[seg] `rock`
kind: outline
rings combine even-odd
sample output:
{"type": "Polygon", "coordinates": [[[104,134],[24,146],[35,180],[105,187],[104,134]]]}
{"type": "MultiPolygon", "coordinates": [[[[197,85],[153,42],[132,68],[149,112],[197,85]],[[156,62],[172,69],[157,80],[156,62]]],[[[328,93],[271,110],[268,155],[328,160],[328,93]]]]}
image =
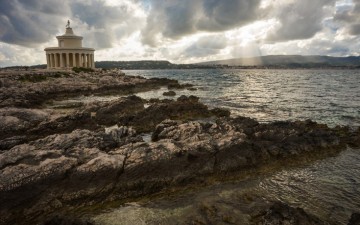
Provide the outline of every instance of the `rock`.
{"type": "Polygon", "coordinates": [[[180,96],[177,100],[177,101],[182,102],[190,102],[195,103],[199,102],[199,97],[191,95],[188,97],[184,95],[180,96]]]}
{"type": "Polygon", "coordinates": [[[152,134],[152,141],[156,141],[160,140],[162,135],[161,134],[165,129],[169,129],[174,126],[181,124],[181,122],[180,121],[176,121],[168,119],[163,121],[161,122],[163,123],[158,124],[155,129],[155,130],[152,134]]]}
{"type": "Polygon", "coordinates": [[[23,143],[27,138],[24,134],[28,133],[28,130],[38,125],[42,122],[46,121],[50,119],[50,114],[48,111],[36,109],[17,108],[9,107],[0,108],[0,138],[1,136],[0,145],[0,150],[4,150],[12,147],[17,144],[23,143]]]}
{"type": "Polygon", "coordinates": [[[188,97],[184,96],[180,96],[176,101],[169,100],[159,101],[152,101],[151,105],[143,110],[141,110],[129,115],[125,115],[118,119],[118,126],[133,126],[139,133],[146,132],[150,132],[155,129],[156,125],[167,119],[177,120],[181,120],[201,118],[206,118],[212,116],[211,112],[208,109],[205,105],[199,102],[197,97],[193,96],[188,97]]]}
{"type": "Polygon", "coordinates": [[[215,108],[209,111],[211,112],[211,113],[217,117],[229,117],[231,113],[230,112],[229,110],[220,108],[215,108]]]}
{"type": "MultiPolygon", "coordinates": [[[[143,142],[133,127],[123,126],[110,128],[104,131],[75,130],[70,133],[52,135],[26,144],[18,145],[0,154],[0,200],[2,204],[0,211],[0,217],[7,221],[17,222],[16,218],[28,218],[40,214],[45,215],[59,209],[77,205],[86,205],[141,196],[157,192],[167,187],[189,184],[202,181],[204,177],[236,171],[252,170],[280,158],[293,158],[299,156],[292,153],[300,154],[322,152],[327,155],[330,149],[335,149],[345,144],[343,139],[339,138],[334,130],[322,125],[306,122],[295,122],[259,124],[250,119],[242,118],[222,118],[210,123],[206,122],[173,120],[166,119],[169,111],[185,113],[197,106],[208,114],[208,110],[194,99],[191,101],[184,96],[178,101],[172,101],[168,104],[161,101],[134,115],[135,120],[144,123],[157,115],[161,115],[153,121],[154,125],[153,142],[143,142]],[[163,122],[157,125],[154,123],[164,118],[163,122]],[[17,213],[11,214],[15,208],[17,213]]],[[[312,221],[301,210],[275,205],[271,210],[261,216],[262,220],[276,224],[279,218],[289,222],[301,217],[305,221],[312,221]]]]}
{"type": "Polygon", "coordinates": [[[116,78],[115,80],[113,76],[106,75],[108,76],[102,76],[99,80],[100,83],[103,84],[111,84],[115,82],[116,82],[116,78]]]}
{"type": "Polygon", "coordinates": [[[163,86],[170,85],[179,85],[177,81],[164,78],[160,79],[147,79],[138,76],[136,77],[125,76],[122,72],[116,71],[105,73],[99,72],[75,74],[67,72],[52,72],[44,71],[42,72],[26,72],[26,74],[15,74],[10,72],[7,74],[1,74],[2,86],[0,93],[0,107],[22,107],[27,108],[29,107],[40,106],[45,102],[52,99],[91,94],[123,94],[132,93],[149,90],[163,86]]]}
{"type": "Polygon", "coordinates": [[[176,96],[176,93],[173,91],[167,91],[169,92],[164,92],[163,95],[166,96],[176,96]]]}
{"type": "Polygon", "coordinates": [[[190,84],[186,84],[172,83],[174,84],[170,84],[167,86],[169,90],[172,89],[181,89],[190,88],[194,85],[190,84]]]}
{"type": "MultiPolygon", "coordinates": [[[[301,159],[301,155],[321,154],[326,157],[333,150],[344,148],[348,144],[355,146],[360,144],[360,129],[354,131],[342,127],[332,128],[311,121],[279,122],[260,124],[253,119],[242,117],[231,118],[229,110],[219,109],[210,110],[195,96],[181,96],[175,100],[164,100],[154,99],[147,101],[135,96],[124,97],[110,102],[97,102],[79,106],[78,110],[71,109],[62,115],[53,110],[34,109],[30,107],[40,107],[45,101],[72,96],[92,94],[132,93],[166,85],[170,88],[186,88],[188,85],[180,85],[177,81],[165,79],[147,79],[140,77],[129,77],[117,72],[109,72],[81,73],[77,75],[68,73],[45,72],[40,74],[20,75],[0,77],[4,81],[0,93],[0,148],[5,151],[0,151],[0,223],[9,224],[40,224],[45,217],[51,218],[48,223],[73,224],[83,224],[76,219],[66,219],[62,216],[54,217],[53,212],[61,212],[81,206],[88,206],[142,196],[160,191],[166,188],[201,183],[209,176],[225,176],[229,172],[246,172],[282,159],[301,159]],[[152,142],[144,142],[139,134],[143,132],[152,132],[152,142]],[[195,120],[216,117],[215,122],[195,120]]],[[[279,204],[275,204],[257,218],[260,224],[268,223],[273,224],[283,221],[290,223],[300,219],[306,222],[317,221],[303,211],[279,204]]],[[[226,214],[220,216],[223,222],[235,222],[226,214]]],[[[209,208],[203,212],[211,215],[214,211],[209,208]]]]}
{"type": "Polygon", "coordinates": [[[46,220],[42,225],[93,225],[95,224],[91,221],[86,219],[75,218],[72,218],[68,215],[56,215],[51,218],[46,220]]]}
{"type": "MultiPolygon", "coordinates": [[[[113,148],[116,147],[130,143],[134,143],[143,141],[143,139],[139,136],[137,136],[137,132],[131,127],[128,127],[123,126],[119,127],[115,127],[107,129],[106,129],[105,133],[110,137],[108,139],[112,140],[112,141],[117,144],[112,146],[113,148]]],[[[104,138],[107,139],[106,135],[104,138]]]]}
{"type": "MultiPolygon", "coordinates": [[[[34,212],[36,215],[39,211],[48,212],[52,212],[58,207],[66,207],[69,202],[75,202],[85,197],[89,200],[92,197],[100,199],[104,198],[103,193],[109,192],[112,186],[123,169],[125,157],[122,155],[112,155],[100,150],[109,147],[109,141],[104,138],[109,136],[103,132],[97,133],[85,130],[76,130],[68,134],[52,135],[47,137],[30,143],[16,146],[11,149],[0,154],[0,200],[2,204],[0,211],[0,218],[12,218],[11,209],[17,205],[18,210],[23,210],[23,217],[31,216],[34,212]],[[58,204],[49,204],[56,201],[58,204]]],[[[118,139],[113,139],[110,144],[117,143],[118,139]]]]}
{"type": "Polygon", "coordinates": [[[299,208],[294,208],[280,202],[275,202],[272,206],[261,215],[259,215],[253,218],[252,224],[257,225],[278,225],[282,224],[301,225],[322,225],[326,223],[311,215],[306,213],[303,209],[299,208]]]}
{"type": "Polygon", "coordinates": [[[349,219],[348,225],[360,225],[360,213],[353,213],[351,216],[350,221],[349,219]]]}
{"type": "Polygon", "coordinates": [[[94,107],[90,106],[85,110],[88,112],[95,112],[95,119],[98,124],[110,126],[109,125],[117,124],[122,117],[131,117],[136,113],[144,110],[144,104],[142,99],[136,96],[130,96],[128,97],[121,98],[118,100],[112,101],[108,103],[98,105],[94,107]]]}

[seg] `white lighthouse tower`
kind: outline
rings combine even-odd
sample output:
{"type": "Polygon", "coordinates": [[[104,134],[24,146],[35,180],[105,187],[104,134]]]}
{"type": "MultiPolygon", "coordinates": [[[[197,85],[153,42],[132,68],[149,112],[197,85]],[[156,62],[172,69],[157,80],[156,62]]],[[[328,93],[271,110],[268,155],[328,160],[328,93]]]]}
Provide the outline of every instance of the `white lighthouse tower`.
{"type": "Polygon", "coordinates": [[[65,34],[56,37],[58,40],[58,47],[49,47],[44,49],[46,53],[47,65],[47,69],[60,69],[76,67],[95,68],[94,59],[94,53],[95,49],[82,47],[82,41],[83,37],[75,35],[70,25],[70,21],[67,22],[65,34]]]}

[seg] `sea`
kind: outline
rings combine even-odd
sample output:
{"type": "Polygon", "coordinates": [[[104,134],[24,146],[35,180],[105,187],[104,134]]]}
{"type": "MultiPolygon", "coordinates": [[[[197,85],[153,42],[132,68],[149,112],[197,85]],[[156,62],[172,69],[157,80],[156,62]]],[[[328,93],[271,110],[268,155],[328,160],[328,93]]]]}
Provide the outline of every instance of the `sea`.
{"type": "MultiPolygon", "coordinates": [[[[128,75],[150,78],[154,77],[176,79],[182,84],[189,83],[194,85],[195,90],[175,90],[176,94],[175,99],[181,95],[194,95],[200,97],[200,101],[212,108],[217,107],[229,109],[233,116],[242,116],[254,118],[263,123],[278,121],[310,120],[325,124],[330,127],[341,126],[348,126],[352,129],[357,129],[360,125],[360,70],[261,70],[196,69],[192,70],[135,70],[123,71],[128,75]]],[[[227,184],[217,184],[213,186],[204,188],[188,195],[182,195],[178,197],[181,201],[173,197],[149,200],[146,204],[134,202],[100,212],[92,217],[98,224],[171,224],[179,218],[183,218],[195,211],[197,206],[203,202],[230,202],[243,191],[247,190],[269,201],[280,201],[295,207],[299,207],[323,220],[333,224],[346,224],[352,213],[356,212],[360,213],[360,149],[348,148],[335,156],[293,168],[287,168],[270,174],[227,184]]],[[[172,98],[163,96],[163,92],[168,91],[166,87],[160,89],[136,94],[144,98],[172,98]]],[[[80,101],[89,101],[89,97],[85,97],[80,101]]],[[[229,212],[234,213],[234,209],[229,206],[229,212]]]]}
{"type": "MultiPolygon", "coordinates": [[[[335,125],[356,127],[360,126],[360,70],[247,70],[201,69],[193,70],[129,70],[124,72],[128,75],[141,76],[148,78],[158,77],[163,78],[175,79],[182,83],[192,83],[197,90],[193,91],[185,90],[181,91],[177,91],[177,97],[181,95],[194,95],[200,97],[202,102],[212,107],[221,107],[231,110],[232,115],[244,116],[254,118],[261,122],[269,122],[281,120],[304,120],[308,119],[331,126],[337,126],[335,125]]],[[[163,98],[162,93],[168,90],[162,89],[139,94],[139,96],[146,98],[157,97],[163,98]]]]}

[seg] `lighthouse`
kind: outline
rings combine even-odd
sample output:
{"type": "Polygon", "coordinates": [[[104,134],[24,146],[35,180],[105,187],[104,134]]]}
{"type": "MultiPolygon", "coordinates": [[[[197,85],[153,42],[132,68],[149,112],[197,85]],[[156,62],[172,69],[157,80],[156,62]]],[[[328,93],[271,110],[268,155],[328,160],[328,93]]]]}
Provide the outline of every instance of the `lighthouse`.
{"type": "Polygon", "coordinates": [[[95,49],[91,48],[82,47],[82,43],[83,37],[75,35],[72,28],[70,26],[70,21],[68,21],[66,27],[65,34],[56,37],[58,41],[58,47],[50,47],[43,49],[46,53],[47,67],[49,69],[63,69],[75,67],[95,68],[94,59],[94,55],[95,49]]]}

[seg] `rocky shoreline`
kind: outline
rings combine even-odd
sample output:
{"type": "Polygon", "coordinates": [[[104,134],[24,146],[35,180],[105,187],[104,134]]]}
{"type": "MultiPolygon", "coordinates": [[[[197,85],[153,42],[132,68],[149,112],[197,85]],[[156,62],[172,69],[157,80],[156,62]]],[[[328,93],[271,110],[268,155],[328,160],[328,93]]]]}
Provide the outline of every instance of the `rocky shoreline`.
{"type": "MultiPolygon", "coordinates": [[[[63,223],[55,223],[66,219],[54,215],[60,212],[67,212],[74,208],[105,204],[110,202],[141,197],[171,188],[204,183],[208,178],[232,176],[233,174],[246,173],[279,161],[298,159],[305,160],[328,156],[345,149],[349,146],[360,147],[360,128],[353,130],[346,127],[331,128],[311,121],[277,122],[262,124],[253,119],[242,117],[231,117],[229,111],[222,109],[210,109],[194,96],[181,96],[175,100],[143,99],[133,95],[106,102],[96,102],[80,105],[70,110],[60,111],[46,107],[45,102],[74,96],[94,94],[102,95],[107,94],[127,95],[164,86],[170,88],[188,88],[188,85],[180,85],[176,80],[160,79],[147,79],[140,77],[129,77],[118,71],[87,73],[57,72],[33,72],[26,74],[0,74],[1,83],[0,96],[0,219],[0,224],[92,224],[78,219],[69,219],[63,223]],[[145,136],[152,136],[150,141],[145,136]]],[[[308,222],[295,224],[326,224],[298,209],[276,203],[267,205],[269,211],[254,216],[252,224],[278,224],[279,217],[269,212],[276,212],[290,217],[307,218],[308,222]]]]}

